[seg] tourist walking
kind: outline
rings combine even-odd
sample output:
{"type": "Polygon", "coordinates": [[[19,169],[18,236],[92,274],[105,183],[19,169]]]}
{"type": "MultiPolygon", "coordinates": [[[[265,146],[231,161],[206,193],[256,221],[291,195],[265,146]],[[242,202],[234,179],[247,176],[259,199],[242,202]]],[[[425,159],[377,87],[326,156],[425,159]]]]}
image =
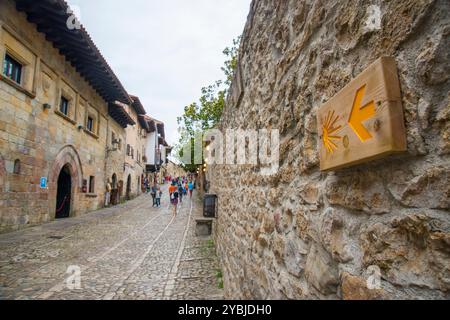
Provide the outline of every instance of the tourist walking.
{"type": "Polygon", "coordinates": [[[160,187],[161,186],[157,186],[156,195],[155,200],[156,198],[156,205],[159,209],[161,207],[161,203],[162,191],[160,187]]]}
{"type": "Polygon", "coordinates": [[[153,202],[153,205],[151,206],[155,207],[156,203],[156,197],[157,189],[156,185],[153,185],[151,189],[151,194],[153,202]]]}
{"type": "Polygon", "coordinates": [[[178,197],[178,187],[176,181],[174,180],[169,188],[169,192],[170,200],[173,210],[173,215],[175,216],[177,215],[178,197]]]}
{"type": "Polygon", "coordinates": [[[193,192],[194,188],[194,185],[192,181],[191,181],[188,183],[188,187],[190,199],[192,199],[193,192]]]}

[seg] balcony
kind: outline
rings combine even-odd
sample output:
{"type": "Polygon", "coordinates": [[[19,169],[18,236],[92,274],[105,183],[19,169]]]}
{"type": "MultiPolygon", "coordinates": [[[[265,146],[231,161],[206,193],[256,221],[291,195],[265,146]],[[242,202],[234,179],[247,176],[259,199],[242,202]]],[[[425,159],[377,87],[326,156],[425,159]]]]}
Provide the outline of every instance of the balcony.
{"type": "Polygon", "coordinates": [[[146,173],[155,173],[160,171],[161,166],[159,165],[146,165],[146,173]]]}

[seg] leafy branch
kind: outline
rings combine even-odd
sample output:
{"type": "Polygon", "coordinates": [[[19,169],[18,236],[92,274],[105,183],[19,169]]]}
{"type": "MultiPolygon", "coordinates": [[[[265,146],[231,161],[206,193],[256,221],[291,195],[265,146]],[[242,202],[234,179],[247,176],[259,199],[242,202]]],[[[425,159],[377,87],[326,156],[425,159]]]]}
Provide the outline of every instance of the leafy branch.
{"type": "MultiPolygon", "coordinates": [[[[197,133],[202,132],[215,127],[220,121],[229,89],[233,80],[235,71],[237,67],[238,53],[241,37],[233,40],[233,45],[224,49],[223,53],[226,57],[222,70],[225,76],[225,80],[218,80],[215,83],[201,89],[201,95],[197,102],[194,102],[184,108],[184,112],[182,116],[177,118],[179,129],[181,136],[178,144],[175,149],[175,154],[181,159],[183,155],[182,153],[183,147],[190,143],[193,144],[193,139],[197,133]]],[[[185,169],[189,171],[194,171],[197,167],[192,164],[185,164],[185,169]]]]}

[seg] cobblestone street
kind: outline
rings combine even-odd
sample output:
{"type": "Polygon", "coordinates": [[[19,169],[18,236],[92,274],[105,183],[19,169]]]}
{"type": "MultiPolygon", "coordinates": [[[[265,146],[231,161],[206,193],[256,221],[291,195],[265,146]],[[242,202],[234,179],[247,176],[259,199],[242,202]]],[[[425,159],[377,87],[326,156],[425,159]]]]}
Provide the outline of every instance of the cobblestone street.
{"type": "Polygon", "coordinates": [[[218,265],[214,250],[209,237],[195,237],[195,217],[201,215],[201,201],[194,195],[193,202],[186,198],[181,206],[177,217],[173,218],[167,195],[162,198],[162,208],[152,208],[150,195],[144,195],[125,204],[91,213],[81,217],[62,220],[0,236],[0,299],[142,299],[222,299],[222,291],[219,287],[217,275],[218,265]],[[69,289],[66,280],[72,275],[66,271],[72,266],[79,267],[81,272],[81,289],[69,289]]]}

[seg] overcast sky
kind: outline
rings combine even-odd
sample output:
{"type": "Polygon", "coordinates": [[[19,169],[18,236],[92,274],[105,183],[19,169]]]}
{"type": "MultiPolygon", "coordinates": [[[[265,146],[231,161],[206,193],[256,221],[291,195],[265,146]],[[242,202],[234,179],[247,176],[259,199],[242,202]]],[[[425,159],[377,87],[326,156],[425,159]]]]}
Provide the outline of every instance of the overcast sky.
{"type": "Polygon", "coordinates": [[[250,6],[250,0],[80,0],[67,1],[81,17],[81,21],[108,62],[128,92],[138,96],[149,114],[165,123],[167,140],[171,144],[176,143],[177,117],[181,115],[185,106],[198,99],[201,88],[223,78],[221,67],[225,59],[222,53],[223,49],[232,44],[232,40],[242,33],[250,6]]]}

